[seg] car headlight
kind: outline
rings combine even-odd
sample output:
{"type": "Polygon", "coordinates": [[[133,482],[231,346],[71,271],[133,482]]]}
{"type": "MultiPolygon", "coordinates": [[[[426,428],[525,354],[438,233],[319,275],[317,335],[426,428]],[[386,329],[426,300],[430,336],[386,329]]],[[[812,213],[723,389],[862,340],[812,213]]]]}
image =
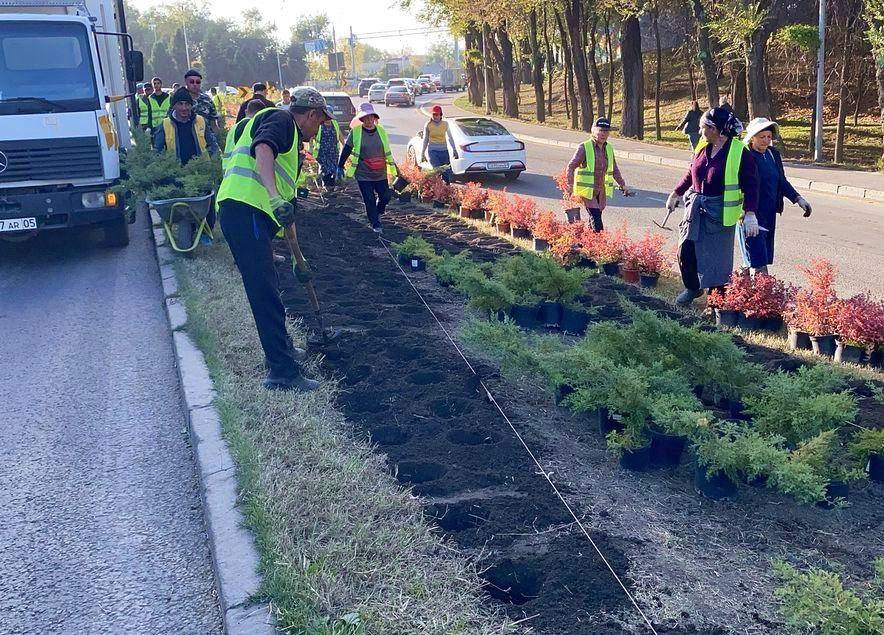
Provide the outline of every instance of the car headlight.
{"type": "Polygon", "coordinates": [[[116,205],[117,201],[117,197],[116,193],[109,191],[102,191],[98,192],[87,192],[81,195],[81,199],[82,207],[87,208],[112,207],[116,205]]]}

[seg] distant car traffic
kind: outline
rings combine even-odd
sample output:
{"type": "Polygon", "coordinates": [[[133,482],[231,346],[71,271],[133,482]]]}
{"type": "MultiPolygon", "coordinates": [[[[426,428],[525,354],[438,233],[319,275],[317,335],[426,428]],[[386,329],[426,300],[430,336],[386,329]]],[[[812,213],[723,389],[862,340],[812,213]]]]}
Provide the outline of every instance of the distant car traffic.
{"type": "Polygon", "coordinates": [[[380,78],[365,78],[360,80],[358,86],[358,93],[360,97],[365,97],[373,84],[380,82],[380,78]]]}
{"type": "Polygon", "coordinates": [[[378,103],[384,102],[384,98],[387,88],[385,83],[374,83],[369,89],[367,95],[369,103],[379,102],[378,103]]]}
{"type": "Polygon", "coordinates": [[[356,110],[349,95],[342,92],[321,92],[322,96],[325,97],[326,101],[333,111],[335,119],[343,130],[349,130],[350,123],[356,113],[356,110]]]}
{"type": "MultiPolygon", "coordinates": [[[[449,146],[449,155],[451,159],[451,168],[454,175],[472,178],[486,174],[500,174],[510,181],[517,179],[526,168],[526,157],[525,144],[517,139],[501,124],[491,119],[483,117],[460,117],[447,120],[453,141],[456,147],[456,159],[454,149],[449,146]]],[[[407,161],[411,164],[417,164],[423,169],[430,169],[429,163],[421,161],[419,156],[423,146],[423,130],[410,139],[407,148],[407,161]]]]}
{"type": "Polygon", "coordinates": [[[414,105],[415,101],[414,95],[409,91],[408,87],[403,85],[404,86],[393,86],[387,89],[383,99],[386,106],[397,105],[401,105],[410,106],[414,105]]]}

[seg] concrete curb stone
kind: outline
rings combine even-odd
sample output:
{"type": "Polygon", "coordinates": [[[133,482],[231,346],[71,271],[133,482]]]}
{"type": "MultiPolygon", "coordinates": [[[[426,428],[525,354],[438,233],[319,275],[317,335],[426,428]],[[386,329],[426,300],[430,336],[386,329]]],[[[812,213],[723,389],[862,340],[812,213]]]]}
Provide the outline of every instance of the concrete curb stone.
{"type": "Polygon", "coordinates": [[[165,307],[170,326],[190,439],[200,476],[200,490],[215,576],[215,584],[222,612],[223,628],[226,635],[273,635],[277,633],[269,604],[249,604],[260,590],[262,580],[259,572],[260,558],[251,532],[245,527],[238,496],[239,490],[235,464],[222,431],[220,415],[214,405],[216,392],[203,355],[186,333],[179,330],[187,324],[187,311],[178,298],[177,280],[171,263],[174,257],[165,243],[165,236],[161,230],[153,230],[155,246],[164,293],[165,307]]]}

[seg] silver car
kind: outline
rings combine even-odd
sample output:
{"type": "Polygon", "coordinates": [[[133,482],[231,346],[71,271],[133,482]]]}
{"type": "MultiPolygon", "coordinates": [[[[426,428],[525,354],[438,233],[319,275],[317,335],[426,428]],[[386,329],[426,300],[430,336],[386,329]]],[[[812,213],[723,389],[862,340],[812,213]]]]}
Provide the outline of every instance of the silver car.
{"type": "Polygon", "coordinates": [[[379,102],[380,103],[384,102],[384,99],[386,91],[386,85],[383,83],[375,83],[370,86],[368,93],[368,99],[369,103],[379,102]]]}

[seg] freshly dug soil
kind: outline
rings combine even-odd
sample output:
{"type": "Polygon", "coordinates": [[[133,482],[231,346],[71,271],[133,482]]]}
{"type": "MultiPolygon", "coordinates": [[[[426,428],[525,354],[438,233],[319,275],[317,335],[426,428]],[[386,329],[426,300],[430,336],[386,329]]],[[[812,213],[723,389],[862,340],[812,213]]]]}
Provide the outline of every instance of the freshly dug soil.
{"type": "MultiPolygon", "coordinates": [[[[392,474],[425,500],[427,514],[451,540],[482,562],[488,602],[495,602],[539,633],[562,635],[649,632],[622,590],[538,470],[500,413],[480,392],[477,379],[363,219],[355,199],[342,197],[338,207],[304,212],[299,216],[298,231],[304,253],[312,265],[326,324],[345,329],[343,337],[319,349],[329,372],[341,379],[340,408],[389,458],[392,474]]],[[[689,457],[678,468],[639,474],[624,471],[606,454],[604,441],[587,418],[576,417],[554,405],[552,395],[529,382],[503,380],[489,362],[467,357],[582,521],[605,557],[651,618],[658,633],[776,633],[784,630],[776,611],[769,558],[782,557],[795,562],[824,565],[831,560],[849,574],[868,576],[884,532],[881,485],[864,485],[850,493],[851,507],[827,511],[798,505],[772,492],[745,487],[737,501],[712,503],[694,494],[689,457]]],[[[489,260],[514,251],[512,243],[486,234],[437,210],[393,204],[383,218],[386,239],[398,241],[417,233],[438,247],[455,253],[467,248],[476,260],[489,260]]],[[[623,320],[618,295],[678,319],[687,320],[664,303],[615,280],[600,275],[588,281],[583,301],[592,308],[592,320],[623,320]]],[[[464,314],[464,299],[438,285],[430,273],[407,274],[453,337],[464,314]]],[[[287,264],[279,267],[286,308],[310,324],[309,303],[287,264]]],[[[750,357],[770,368],[801,365],[781,352],[748,346],[750,357]]],[[[864,400],[862,417],[884,414],[864,400]]]]}

